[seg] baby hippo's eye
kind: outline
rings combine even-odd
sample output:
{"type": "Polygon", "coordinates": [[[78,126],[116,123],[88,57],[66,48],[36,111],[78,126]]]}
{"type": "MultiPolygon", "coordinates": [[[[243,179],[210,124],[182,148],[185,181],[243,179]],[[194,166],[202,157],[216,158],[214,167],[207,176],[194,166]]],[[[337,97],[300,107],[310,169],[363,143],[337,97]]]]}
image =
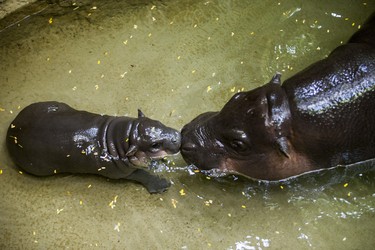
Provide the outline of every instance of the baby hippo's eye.
{"type": "Polygon", "coordinates": [[[155,142],[151,144],[151,148],[155,150],[160,149],[161,145],[160,143],[156,142],[155,142]]]}

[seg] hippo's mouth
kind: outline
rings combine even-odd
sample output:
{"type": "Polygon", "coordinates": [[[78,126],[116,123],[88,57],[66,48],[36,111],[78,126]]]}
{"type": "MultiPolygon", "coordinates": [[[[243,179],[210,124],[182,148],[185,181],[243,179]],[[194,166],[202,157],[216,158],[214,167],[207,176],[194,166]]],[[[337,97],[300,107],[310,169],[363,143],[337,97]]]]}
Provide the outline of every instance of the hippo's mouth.
{"type": "Polygon", "coordinates": [[[168,152],[164,151],[159,151],[158,153],[154,154],[149,154],[142,151],[137,151],[134,155],[129,157],[129,161],[135,166],[140,167],[147,167],[150,165],[151,161],[157,161],[162,159],[170,155],[168,152]]]}

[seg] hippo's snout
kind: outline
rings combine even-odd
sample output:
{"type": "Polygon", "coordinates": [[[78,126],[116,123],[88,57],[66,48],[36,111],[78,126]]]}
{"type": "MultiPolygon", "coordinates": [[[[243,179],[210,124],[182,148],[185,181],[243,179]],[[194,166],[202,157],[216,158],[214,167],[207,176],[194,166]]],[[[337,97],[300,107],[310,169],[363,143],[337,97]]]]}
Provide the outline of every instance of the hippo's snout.
{"type": "Polygon", "coordinates": [[[172,154],[178,153],[180,149],[182,141],[180,132],[176,131],[174,131],[174,132],[170,134],[169,143],[169,149],[172,154]]]}

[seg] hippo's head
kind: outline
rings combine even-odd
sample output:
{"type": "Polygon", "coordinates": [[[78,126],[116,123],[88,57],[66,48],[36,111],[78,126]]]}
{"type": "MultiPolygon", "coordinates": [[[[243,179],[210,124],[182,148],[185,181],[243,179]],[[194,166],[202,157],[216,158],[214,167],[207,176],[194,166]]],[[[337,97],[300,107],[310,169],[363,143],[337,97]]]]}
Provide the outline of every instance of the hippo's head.
{"type": "Polygon", "coordinates": [[[133,165],[142,166],[147,165],[147,162],[151,159],[160,159],[168,155],[179,153],[181,142],[181,136],[179,131],[164,125],[160,122],[146,117],[139,109],[138,111],[138,117],[133,124],[129,138],[129,142],[130,146],[125,154],[133,165]]]}
{"type": "Polygon", "coordinates": [[[298,160],[289,139],[291,137],[290,120],[291,116],[288,101],[280,83],[280,74],[276,74],[268,84],[248,92],[242,92],[235,94],[220,112],[210,112],[202,114],[182,128],[182,142],[181,153],[185,160],[203,170],[218,169],[230,172],[236,172],[253,178],[270,180],[281,179],[296,174],[294,170],[288,169],[289,162],[298,160]]]}

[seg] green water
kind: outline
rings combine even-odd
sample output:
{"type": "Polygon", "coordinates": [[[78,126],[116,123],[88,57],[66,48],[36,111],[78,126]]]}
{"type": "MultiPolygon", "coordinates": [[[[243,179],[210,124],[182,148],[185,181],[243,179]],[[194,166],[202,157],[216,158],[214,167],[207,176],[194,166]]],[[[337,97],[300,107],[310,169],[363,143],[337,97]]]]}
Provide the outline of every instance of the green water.
{"type": "Polygon", "coordinates": [[[104,114],[136,116],[138,108],[152,118],[179,129],[197,115],[208,110],[219,110],[235,92],[254,88],[268,82],[275,71],[281,71],[285,79],[312,63],[324,57],[353,34],[375,8],[373,1],[241,1],[87,1],[82,5],[63,7],[38,3],[0,21],[0,197],[0,249],[286,249],[372,249],[375,244],[375,185],[374,172],[351,171],[339,169],[276,184],[259,183],[234,176],[223,178],[207,177],[189,170],[179,154],[155,171],[169,179],[174,183],[167,193],[151,195],[140,185],[124,181],[112,181],[96,176],[60,175],[44,178],[37,178],[17,171],[8,156],[4,145],[6,131],[10,123],[22,108],[33,102],[52,100],[65,102],[78,109],[104,114]]]}

